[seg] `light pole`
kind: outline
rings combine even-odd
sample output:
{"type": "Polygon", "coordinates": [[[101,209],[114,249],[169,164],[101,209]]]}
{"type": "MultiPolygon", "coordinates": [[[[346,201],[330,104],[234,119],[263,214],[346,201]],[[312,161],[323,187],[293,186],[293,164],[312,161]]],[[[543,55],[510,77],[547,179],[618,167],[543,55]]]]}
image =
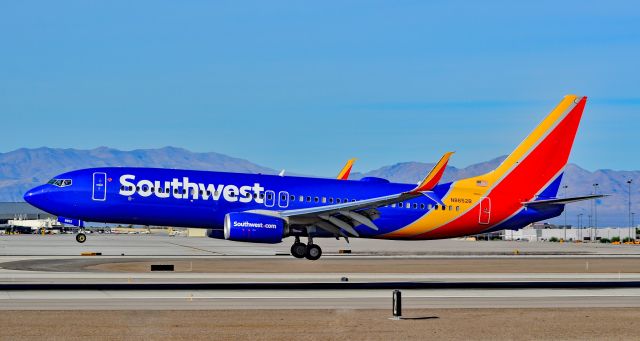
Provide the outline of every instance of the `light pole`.
{"type": "MultiPolygon", "coordinates": [[[[597,239],[597,230],[598,226],[597,219],[597,199],[594,199],[594,239],[593,237],[594,241],[597,239]]],[[[597,190],[599,185],[598,183],[594,183],[593,185],[594,189],[594,194],[597,195],[597,190]]]]}
{"type": "Polygon", "coordinates": [[[630,178],[627,182],[628,186],[628,204],[629,220],[630,230],[629,235],[630,233],[629,237],[631,240],[631,227],[633,226],[631,210],[631,185],[633,180],[631,179],[630,178]]]}
{"type": "MultiPolygon", "coordinates": [[[[566,232],[567,226],[567,205],[564,205],[564,237],[563,241],[566,242],[567,238],[566,232]]],[[[567,190],[568,186],[566,185],[563,186],[564,192],[564,197],[567,198],[567,190]]]]}
{"type": "Polygon", "coordinates": [[[582,219],[583,213],[579,213],[577,217],[578,217],[578,229],[580,233],[580,238],[581,242],[583,240],[582,231],[582,219]]]}

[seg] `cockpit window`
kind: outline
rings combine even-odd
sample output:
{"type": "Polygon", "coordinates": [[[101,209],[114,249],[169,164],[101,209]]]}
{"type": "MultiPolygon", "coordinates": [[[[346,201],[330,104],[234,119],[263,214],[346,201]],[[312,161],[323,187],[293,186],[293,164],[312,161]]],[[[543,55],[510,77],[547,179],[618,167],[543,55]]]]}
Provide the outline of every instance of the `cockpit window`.
{"type": "Polygon", "coordinates": [[[51,184],[58,187],[67,187],[72,185],[72,180],[70,179],[55,179],[55,178],[48,181],[48,184],[51,184]]]}

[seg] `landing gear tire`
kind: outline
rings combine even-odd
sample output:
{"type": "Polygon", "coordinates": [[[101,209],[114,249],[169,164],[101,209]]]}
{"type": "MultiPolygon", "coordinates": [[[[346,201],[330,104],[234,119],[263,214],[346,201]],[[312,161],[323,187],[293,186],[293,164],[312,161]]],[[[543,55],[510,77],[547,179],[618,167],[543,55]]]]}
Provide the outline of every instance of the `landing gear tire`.
{"type": "Polygon", "coordinates": [[[322,253],[321,249],[318,245],[314,244],[310,244],[306,246],[306,250],[305,257],[309,260],[317,260],[321,257],[322,253]]]}
{"type": "Polygon", "coordinates": [[[78,243],[83,243],[85,242],[87,238],[85,234],[83,233],[78,233],[75,238],[78,243]]]}
{"type": "Polygon", "coordinates": [[[296,258],[305,258],[307,250],[307,246],[303,243],[297,242],[292,245],[291,250],[291,254],[296,258]]]}

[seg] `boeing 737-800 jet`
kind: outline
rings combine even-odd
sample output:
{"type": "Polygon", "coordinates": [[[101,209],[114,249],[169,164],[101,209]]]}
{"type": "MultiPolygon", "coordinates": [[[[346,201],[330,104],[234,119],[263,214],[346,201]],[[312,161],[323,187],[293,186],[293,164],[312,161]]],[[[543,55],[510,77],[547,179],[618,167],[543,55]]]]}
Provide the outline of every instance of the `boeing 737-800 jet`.
{"type": "MultiPolygon", "coordinates": [[[[496,169],[486,174],[447,183],[439,183],[452,153],[446,153],[419,185],[392,183],[384,179],[368,177],[358,180],[346,180],[354,160],[349,161],[337,179],[149,168],[110,167],[85,169],[60,174],[47,183],[27,192],[23,198],[32,205],[59,217],[61,222],[83,227],[85,221],[112,223],[200,228],[207,229],[209,237],[256,243],[280,243],[285,237],[295,237],[290,253],[297,258],[319,259],[323,251],[313,240],[326,237],[394,239],[411,240],[451,238],[507,229],[519,229],[531,223],[558,216],[563,212],[565,204],[600,197],[596,195],[568,198],[557,198],[557,194],[586,102],[586,97],[568,95],[496,169]],[[302,237],[309,238],[306,244],[301,242],[302,237]]],[[[87,239],[82,232],[75,237],[79,243],[87,239]]]]}

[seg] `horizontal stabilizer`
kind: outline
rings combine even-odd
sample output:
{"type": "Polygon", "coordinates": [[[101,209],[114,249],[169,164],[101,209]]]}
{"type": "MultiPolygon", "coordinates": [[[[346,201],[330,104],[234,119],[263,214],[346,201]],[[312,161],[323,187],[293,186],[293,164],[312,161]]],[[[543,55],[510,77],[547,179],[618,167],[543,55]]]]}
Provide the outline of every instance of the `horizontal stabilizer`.
{"type": "Polygon", "coordinates": [[[566,198],[562,198],[542,200],[532,201],[522,203],[525,207],[532,206],[545,205],[549,205],[566,204],[571,203],[588,200],[592,200],[606,197],[609,195],[588,195],[586,196],[572,197],[566,198]]]}

